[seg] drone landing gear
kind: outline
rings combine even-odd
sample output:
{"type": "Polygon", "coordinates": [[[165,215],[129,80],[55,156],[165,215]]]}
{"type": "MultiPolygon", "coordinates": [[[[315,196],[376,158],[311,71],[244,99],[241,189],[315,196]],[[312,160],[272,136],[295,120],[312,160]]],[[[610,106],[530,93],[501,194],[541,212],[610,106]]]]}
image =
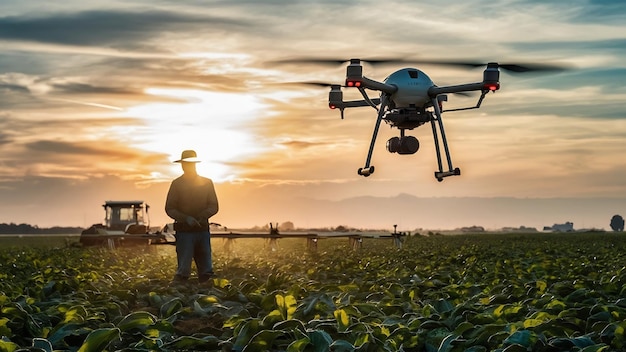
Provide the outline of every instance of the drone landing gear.
{"type": "Polygon", "coordinates": [[[363,168],[359,168],[358,170],[358,174],[362,176],[367,177],[371,175],[374,171],[375,170],[374,166],[369,166],[371,167],[363,168]]]}
{"type": "Polygon", "coordinates": [[[441,110],[437,98],[433,98],[432,100],[435,116],[431,119],[431,123],[439,170],[434,172],[435,178],[441,183],[445,177],[453,176],[457,176],[461,174],[460,168],[453,168],[449,150],[445,134],[442,118],[441,110]],[[439,142],[440,137],[445,152],[448,169],[448,171],[443,171],[442,157],[439,142]],[[437,126],[439,129],[439,134],[437,131],[437,126]],[[434,122],[437,121],[437,124],[434,122]]]}
{"type": "Polygon", "coordinates": [[[387,106],[389,102],[389,97],[386,93],[381,96],[381,104],[378,110],[378,114],[373,133],[365,165],[363,168],[358,168],[358,174],[362,176],[367,177],[374,173],[374,166],[370,166],[371,159],[375,143],[380,125],[387,106]]]}
{"type": "Polygon", "coordinates": [[[436,179],[440,182],[442,182],[445,177],[452,176],[456,176],[461,175],[461,172],[459,168],[458,167],[453,170],[444,172],[440,171],[435,171],[434,174],[436,179]]]}

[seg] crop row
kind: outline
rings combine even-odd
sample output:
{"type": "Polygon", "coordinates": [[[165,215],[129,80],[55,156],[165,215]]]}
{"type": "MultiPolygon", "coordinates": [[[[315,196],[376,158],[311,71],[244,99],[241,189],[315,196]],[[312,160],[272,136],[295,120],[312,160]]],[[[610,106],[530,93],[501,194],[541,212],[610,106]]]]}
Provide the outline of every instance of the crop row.
{"type": "Polygon", "coordinates": [[[71,248],[11,248],[0,250],[0,351],[35,350],[101,351],[105,350],[168,351],[188,349],[226,351],[563,351],[616,351],[626,349],[626,239],[620,234],[508,234],[492,235],[409,237],[401,250],[372,239],[358,251],[349,250],[344,242],[329,240],[316,252],[306,252],[299,241],[284,241],[277,250],[258,251],[264,244],[259,240],[240,240],[234,252],[226,252],[214,240],[214,258],[217,275],[210,286],[202,286],[193,281],[185,285],[169,284],[176,264],[172,247],[151,248],[142,252],[135,249],[106,250],[71,248]]]}

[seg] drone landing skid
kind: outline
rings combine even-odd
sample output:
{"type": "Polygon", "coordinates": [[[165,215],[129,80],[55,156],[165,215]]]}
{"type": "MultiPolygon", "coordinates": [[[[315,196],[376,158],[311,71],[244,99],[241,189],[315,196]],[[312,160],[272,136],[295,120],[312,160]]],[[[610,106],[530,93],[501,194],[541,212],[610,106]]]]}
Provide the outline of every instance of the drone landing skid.
{"type": "Polygon", "coordinates": [[[359,168],[358,170],[358,174],[362,176],[367,177],[374,173],[375,168],[373,167],[375,166],[371,166],[369,167],[363,168],[359,168]]]}
{"type": "Polygon", "coordinates": [[[453,176],[457,176],[461,175],[461,172],[459,168],[455,168],[454,170],[446,171],[435,171],[435,173],[434,174],[436,179],[440,182],[442,182],[445,177],[453,176]]]}
{"type": "Polygon", "coordinates": [[[453,168],[449,149],[444,129],[441,110],[435,97],[432,101],[435,116],[431,120],[431,124],[433,135],[439,171],[434,171],[435,178],[441,183],[445,177],[461,175],[460,168],[453,168]],[[449,171],[443,171],[443,161],[442,152],[439,145],[440,139],[443,146],[444,152],[448,168],[449,171]]]}

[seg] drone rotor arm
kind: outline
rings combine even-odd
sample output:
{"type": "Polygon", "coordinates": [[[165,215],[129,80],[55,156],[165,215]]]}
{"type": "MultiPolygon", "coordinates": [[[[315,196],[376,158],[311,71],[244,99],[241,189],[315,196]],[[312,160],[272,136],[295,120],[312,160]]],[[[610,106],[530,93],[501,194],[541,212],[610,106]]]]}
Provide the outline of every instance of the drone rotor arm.
{"type": "Polygon", "coordinates": [[[380,103],[380,99],[376,99],[377,101],[378,102],[374,102],[367,94],[367,93],[364,88],[360,87],[359,86],[359,91],[362,95],[363,96],[365,101],[368,102],[369,105],[375,109],[378,110],[377,104],[378,106],[380,103]]]}
{"type": "Polygon", "coordinates": [[[398,89],[398,86],[386,84],[363,76],[359,77],[348,77],[346,80],[346,87],[352,87],[381,91],[390,95],[395,93],[398,89]]]}
{"type": "MultiPolygon", "coordinates": [[[[359,107],[372,106],[368,100],[355,100],[351,101],[343,101],[342,106],[344,108],[350,108],[359,107]]],[[[377,99],[371,99],[371,102],[375,104],[374,106],[378,105],[376,103],[380,104],[380,99],[376,98],[377,99]]]]}
{"type": "Polygon", "coordinates": [[[428,89],[428,95],[432,98],[442,94],[459,93],[467,92],[472,91],[477,91],[490,90],[485,84],[485,82],[477,82],[475,83],[463,84],[459,85],[447,86],[433,86],[428,89]]]}

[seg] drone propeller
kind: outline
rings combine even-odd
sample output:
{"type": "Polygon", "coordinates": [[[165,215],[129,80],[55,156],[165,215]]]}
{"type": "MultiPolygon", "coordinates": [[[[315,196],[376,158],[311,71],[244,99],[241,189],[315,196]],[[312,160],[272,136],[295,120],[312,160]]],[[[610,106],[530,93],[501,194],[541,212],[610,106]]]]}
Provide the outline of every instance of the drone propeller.
{"type": "Polygon", "coordinates": [[[360,62],[365,62],[372,65],[391,64],[396,64],[409,63],[414,61],[410,61],[402,59],[387,58],[355,59],[345,59],[323,58],[308,58],[299,58],[279,60],[273,61],[273,63],[282,64],[309,64],[332,65],[341,65],[352,61],[353,60],[357,60],[360,62]]]}
{"type": "MultiPolygon", "coordinates": [[[[495,63],[497,67],[506,71],[514,73],[543,72],[557,72],[566,70],[567,67],[560,65],[537,64],[531,63],[504,63],[506,64],[495,63]]],[[[484,62],[462,61],[432,60],[415,60],[412,62],[432,65],[453,66],[475,68],[484,67],[489,64],[484,62]]]]}
{"type": "Polygon", "coordinates": [[[307,81],[303,81],[301,82],[288,82],[280,83],[282,86],[282,84],[295,85],[308,85],[320,87],[346,87],[345,85],[328,83],[327,82],[307,81]]]}
{"type": "MultiPolygon", "coordinates": [[[[393,58],[349,59],[321,58],[311,58],[306,57],[302,58],[297,58],[272,61],[278,64],[310,64],[333,65],[339,65],[347,63],[353,60],[357,60],[361,62],[366,62],[372,65],[391,64],[411,64],[409,63],[419,64],[465,67],[472,68],[485,67],[489,63],[483,62],[470,61],[442,60],[401,59],[393,58]]],[[[506,63],[502,64],[496,63],[498,67],[506,71],[514,73],[545,72],[557,72],[567,70],[568,67],[561,65],[538,64],[532,63],[506,63]]]]}

